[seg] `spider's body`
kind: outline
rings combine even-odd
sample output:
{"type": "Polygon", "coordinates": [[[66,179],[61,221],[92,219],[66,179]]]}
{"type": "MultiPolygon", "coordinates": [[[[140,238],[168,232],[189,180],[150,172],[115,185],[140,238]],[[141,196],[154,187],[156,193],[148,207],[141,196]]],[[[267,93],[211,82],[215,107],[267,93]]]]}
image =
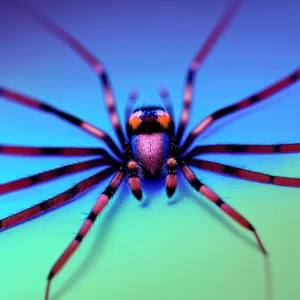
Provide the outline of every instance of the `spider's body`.
{"type": "Polygon", "coordinates": [[[133,113],[130,117],[127,123],[126,129],[133,158],[141,168],[144,177],[155,177],[161,175],[164,167],[170,155],[171,145],[171,140],[174,134],[174,124],[172,119],[168,113],[161,107],[144,107],[136,110],[133,113]]]}
{"type": "Polygon", "coordinates": [[[107,133],[87,122],[40,101],[11,90],[5,87],[0,87],[0,97],[39,110],[52,114],[86,131],[99,139],[115,154],[115,159],[105,148],[62,147],[35,147],[4,145],[0,145],[0,153],[8,154],[45,156],[49,155],[72,156],[84,156],[97,155],[97,159],[92,159],[58,168],[45,172],[6,183],[0,185],[0,194],[15,191],[65,175],[105,165],[109,167],[80,182],[61,194],[0,220],[0,230],[4,230],[45,213],[66,203],[89,188],[99,183],[104,179],[114,174],[108,186],[99,197],[77,234],[49,272],[46,294],[46,300],[48,299],[51,281],[55,277],[78,247],[91,228],[93,223],[124,180],[128,180],[129,184],[134,196],[140,201],[143,196],[141,186],[141,180],[165,174],[165,181],[167,196],[172,198],[177,186],[177,173],[181,172],[194,189],[212,202],[226,214],[239,224],[253,233],[260,247],[262,253],[266,255],[266,251],[253,225],[224,201],[216,193],[197,178],[190,166],[247,180],[278,185],[300,187],[300,179],[271,175],[247,170],[215,162],[195,158],[204,153],[287,153],[300,152],[300,144],[260,145],[222,144],[197,146],[190,150],[190,146],[200,134],[219,119],[249,107],[267,99],[271,96],[297,82],[300,78],[300,68],[266,88],[250,96],[224,108],[218,110],[199,122],[185,140],[181,141],[185,129],[188,122],[192,100],[195,75],[200,65],[230,21],[240,1],[235,1],[228,9],[217,24],[203,46],[192,61],[187,71],[183,99],[183,108],[177,129],[173,121],[173,110],[167,90],[162,90],[160,95],[164,103],[164,107],[145,107],[131,111],[138,95],[132,93],[126,107],[126,123],[127,139],[125,136],[116,109],[115,101],[109,77],[103,64],[90,53],[76,40],[66,32],[32,9],[24,6],[31,16],[61,39],[83,58],[97,74],[103,87],[105,100],[112,124],[122,146],[121,150],[107,133]]]}

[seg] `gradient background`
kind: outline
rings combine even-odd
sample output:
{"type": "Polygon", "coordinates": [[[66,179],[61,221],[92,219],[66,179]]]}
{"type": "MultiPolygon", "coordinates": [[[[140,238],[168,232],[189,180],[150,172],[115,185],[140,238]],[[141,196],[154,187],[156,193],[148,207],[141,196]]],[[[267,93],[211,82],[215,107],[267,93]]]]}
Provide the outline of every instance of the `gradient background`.
{"type": "MultiPolygon", "coordinates": [[[[299,281],[300,276],[299,259],[300,231],[299,227],[300,189],[271,186],[229,178],[196,170],[198,176],[255,225],[269,253],[269,263],[265,262],[251,233],[241,228],[183,183],[176,195],[177,205],[168,205],[163,184],[155,186],[144,184],[150,203],[146,208],[141,207],[124,185],[106,212],[95,225],[77,253],[53,282],[50,299],[146,299],[245,299],[298,299],[300,294],[299,281]],[[271,280],[267,275],[270,267],[271,280]]],[[[102,60],[109,71],[118,101],[118,107],[122,121],[127,95],[133,85],[140,87],[140,104],[160,103],[157,88],[162,81],[168,86],[174,102],[177,119],[181,108],[182,89],[185,71],[193,56],[226,6],[228,1],[149,1],[49,1],[27,0],[77,38],[102,60]]],[[[238,14],[199,72],[190,129],[201,119],[217,109],[230,104],[264,87],[295,69],[300,64],[299,19],[299,5],[294,1],[245,1],[238,14]]],[[[98,80],[91,70],[66,46],[33,21],[10,1],[0,1],[0,81],[2,85],[36,97],[89,121],[114,135],[105,110],[98,80]]],[[[69,205],[0,234],[0,298],[5,300],[30,299],[43,299],[48,271],[74,235],[99,194],[106,186],[107,180],[69,205]]],[[[261,143],[296,142],[300,140],[299,126],[300,84],[296,85],[264,103],[220,122],[198,140],[198,144],[222,142],[261,143]]],[[[94,138],[61,120],[0,99],[0,143],[32,145],[75,146],[96,146],[101,144],[94,138]]],[[[65,190],[97,170],[92,170],[27,190],[1,196],[0,218],[9,215],[65,190]]],[[[299,177],[300,154],[285,155],[254,156],[207,155],[208,159],[280,175],[299,177]]],[[[0,156],[0,181],[4,182],[84,159],[70,158],[37,158],[0,156]]]]}

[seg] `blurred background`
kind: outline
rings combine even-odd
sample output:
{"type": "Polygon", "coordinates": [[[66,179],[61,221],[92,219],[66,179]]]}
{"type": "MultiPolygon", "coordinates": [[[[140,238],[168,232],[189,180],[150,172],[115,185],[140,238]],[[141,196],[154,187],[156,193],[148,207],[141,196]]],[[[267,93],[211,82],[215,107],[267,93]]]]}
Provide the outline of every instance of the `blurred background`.
{"type": "MultiPolygon", "coordinates": [[[[150,205],[142,208],[124,184],[105,212],[96,223],[76,254],[53,282],[50,299],[146,299],[224,299],[265,300],[297,299],[300,292],[298,281],[300,233],[299,228],[300,189],[259,184],[195,170],[196,174],[222,197],[255,225],[269,253],[269,263],[264,260],[251,233],[241,228],[188,186],[182,178],[174,200],[176,204],[168,205],[163,179],[156,184],[142,183],[150,205]]],[[[186,69],[193,57],[228,4],[228,1],[163,0],[57,1],[27,0],[32,5],[79,40],[105,64],[111,78],[117,100],[119,114],[124,124],[124,110],[128,94],[133,86],[138,86],[140,91],[139,105],[159,104],[158,88],[163,82],[168,88],[173,100],[177,122],[181,111],[182,92],[186,69]]],[[[299,5],[295,1],[245,1],[231,24],[208,57],[197,76],[193,109],[187,133],[203,118],[217,109],[233,103],[263,88],[296,69],[300,65],[299,18],[299,5]]],[[[34,97],[69,112],[98,126],[115,137],[106,112],[98,79],[88,66],[69,48],[30,18],[14,0],[0,2],[0,84],[34,97]]],[[[108,180],[78,198],[71,204],[0,234],[1,279],[0,286],[0,298],[6,300],[29,299],[43,299],[47,275],[52,265],[74,236],[98,196],[108,184],[108,180]]],[[[300,84],[295,86],[248,110],[222,120],[194,144],[233,143],[261,143],[300,142],[299,124],[300,84]]],[[[103,146],[97,139],[56,118],[1,99],[0,104],[0,140],[2,144],[65,146],[103,146]]],[[[300,177],[300,154],[284,155],[211,155],[204,158],[277,175],[300,177]]],[[[92,170],[29,189],[1,196],[0,217],[5,217],[57,194],[97,171],[92,170]]],[[[0,155],[0,183],[5,182],[85,159],[52,157],[36,158],[0,155]]]]}

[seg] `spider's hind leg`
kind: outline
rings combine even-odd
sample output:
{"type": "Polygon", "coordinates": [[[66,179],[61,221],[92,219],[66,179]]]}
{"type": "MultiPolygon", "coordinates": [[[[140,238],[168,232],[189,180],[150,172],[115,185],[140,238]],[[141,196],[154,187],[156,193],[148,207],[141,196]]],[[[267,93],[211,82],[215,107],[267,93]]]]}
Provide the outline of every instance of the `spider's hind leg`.
{"type": "Polygon", "coordinates": [[[260,238],[252,224],[230,206],[226,203],[213,191],[199,180],[186,163],[180,160],[180,168],[188,182],[190,183],[195,190],[202,194],[208,199],[219,207],[223,212],[229,216],[235,221],[245,228],[253,233],[263,254],[268,255],[264,247],[260,238]]]}

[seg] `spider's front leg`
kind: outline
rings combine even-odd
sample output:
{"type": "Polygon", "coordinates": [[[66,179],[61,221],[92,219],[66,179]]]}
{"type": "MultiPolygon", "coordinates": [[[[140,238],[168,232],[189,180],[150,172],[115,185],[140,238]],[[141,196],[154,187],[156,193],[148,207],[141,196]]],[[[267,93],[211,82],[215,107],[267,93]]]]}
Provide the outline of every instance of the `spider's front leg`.
{"type": "Polygon", "coordinates": [[[59,272],[63,268],[70,258],[80,245],[82,241],[88,233],[99,214],[101,213],[117,190],[120,186],[123,180],[124,176],[124,167],[122,166],[115,174],[115,175],[105,190],[97,200],[90,213],[82,225],[80,229],[75,237],[62,254],[51,269],[48,276],[48,280],[45,297],[45,300],[49,300],[50,287],[51,283],[56,276],[59,272]]]}

